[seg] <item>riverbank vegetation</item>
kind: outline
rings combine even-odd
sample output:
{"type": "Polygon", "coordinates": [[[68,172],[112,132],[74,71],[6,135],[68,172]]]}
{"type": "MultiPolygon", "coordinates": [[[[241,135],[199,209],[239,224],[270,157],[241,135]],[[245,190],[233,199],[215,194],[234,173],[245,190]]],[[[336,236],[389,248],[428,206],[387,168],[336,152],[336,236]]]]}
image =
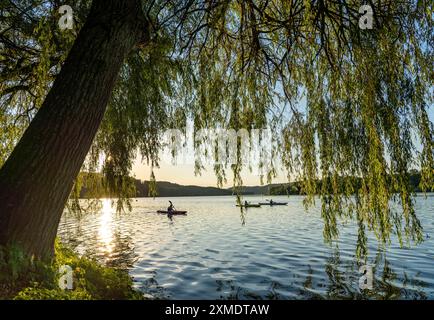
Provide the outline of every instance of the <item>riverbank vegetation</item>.
{"type": "Polygon", "coordinates": [[[30,259],[18,248],[0,248],[0,299],[37,300],[49,299],[72,300],[77,299],[81,300],[142,299],[143,295],[139,292],[134,290],[132,280],[127,271],[103,266],[96,262],[85,257],[81,257],[68,248],[56,241],[54,257],[50,263],[42,262],[30,259]],[[59,285],[59,280],[62,275],[59,271],[60,266],[69,266],[72,271],[72,289],[62,289],[59,285]]]}

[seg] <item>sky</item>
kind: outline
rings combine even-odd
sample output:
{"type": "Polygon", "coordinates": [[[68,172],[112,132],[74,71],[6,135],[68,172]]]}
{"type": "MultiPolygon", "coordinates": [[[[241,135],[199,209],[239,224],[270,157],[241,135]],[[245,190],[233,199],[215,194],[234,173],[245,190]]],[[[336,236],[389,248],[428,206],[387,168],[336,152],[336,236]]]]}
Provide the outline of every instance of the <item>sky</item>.
{"type": "MultiPolygon", "coordinates": [[[[201,175],[195,176],[194,171],[194,166],[185,164],[181,165],[173,165],[170,163],[163,161],[160,164],[160,168],[154,168],[154,173],[157,181],[167,181],[184,185],[211,186],[217,186],[217,180],[211,167],[208,167],[206,171],[203,171],[201,175]]],[[[133,173],[137,179],[144,180],[149,180],[151,171],[149,166],[141,162],[140,157],[137,157],[133,167],[133,173]]],[[[250,172],[247,170],[242,171],[243,184],[246,186],[260,185],[260,177],[250,172]]],[[[287,182],[286,173],[284,172],[279,172],[278,177],[273,180],[273,183],[283,183],[287,182]]],[[[228,170],[227,177],[228,182],[224,187],[228,187],[232,186],[232,177],[231,170],[228,170]]],[[[434,106],[431,106],[428,111],[430,121],[434,123],[434,106]]]]}
{"type": "MultiPolygon", "coordinates": [[[[184,185],[211,186],[217,186],[217,180],[212,168],[208,167],[207,170],[202,172],[201,176],[194,176],[194,165],[178,165],[176,166],[163,162],[158,169],[153,169],[157,181],[167,181],[184,185]]],[[[149,166],[140,162],[140,159],[136,159],[133,169],[136,178],[143,180],[149,180],[151,171],[149,166]]],[[[260,177],[246,170],[242,172],[243,184],[249,186],[260,185],[260,177]]],[[[286,175],[282,172],[279,177],[273,180],[273,183],[282,183],[287,182],[286,175]]],[[[231,170],[228,170],[227,177],[228,182],[224,187],[231,187],[233,175],[231,174],[231,170]]]]}

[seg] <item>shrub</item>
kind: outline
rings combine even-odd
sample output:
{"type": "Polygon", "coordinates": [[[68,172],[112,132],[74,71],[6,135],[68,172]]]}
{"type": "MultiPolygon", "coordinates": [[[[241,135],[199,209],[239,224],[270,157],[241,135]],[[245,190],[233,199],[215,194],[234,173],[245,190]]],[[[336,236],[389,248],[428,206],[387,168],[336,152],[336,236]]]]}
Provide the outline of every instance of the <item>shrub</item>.
{"type": "Polygon", "coordinates": [[[18,248],[0,248],[0,299],[23,299],[27,300],[36,299],[70,300],[77,299],[81,300],[108,299],[143,299],[143,295],[132,287],[133,283],[131,278],[126,271],[103,266],[88,258],[78,256],[75,252],[56,241],[55,248],[55,256],[51,264],[46,264],[28,259],[18,248]],[[61,265],[67,265],[71,267],[73,272],[73,290],[63,290],[58,286],[59,276],[58,270],[61,265]]]}

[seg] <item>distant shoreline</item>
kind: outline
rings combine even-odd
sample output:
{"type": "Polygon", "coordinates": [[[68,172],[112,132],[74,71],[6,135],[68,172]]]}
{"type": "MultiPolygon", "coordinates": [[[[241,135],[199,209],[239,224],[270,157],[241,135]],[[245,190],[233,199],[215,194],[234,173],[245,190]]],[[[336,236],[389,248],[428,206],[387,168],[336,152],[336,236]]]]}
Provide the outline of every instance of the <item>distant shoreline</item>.
{"type": "MultiPolygon", "coordinates": [[[[182,185],[166,181],[155,181],[156,197],[180,197],[203,196],[226,196],[235,195],[233,187],[226,188],[195,186],[197,185],[182,185]]],[[[305,195],[301,182],[291,182],[289,183],[274,183],[260,186],[241,186],[238,194],[243,196],[254,195],[270,196],[305,195]]],[[[135,195],[130,198],[153,198],[153,196],[149,196],[151,187],[149,181],[142,181],[134,178],[135,195]]],[[[80,192],[79,197],[85,199],[98,197],[101,198],[110,197],[102,187],[96,192],[90,192],[92,188],[87,188],[85,182],[80,192]]],[[[419,186],[421,181],[421,176],[419,172],[414,172],[409,176],[409,180],[411,188],[414,192],[423,194],[419,186]]],[[[350,183],[357,189],[361,189],[362,181],[360,178],[352,177],[342,177],[337,181],[343,185],[347,179],[351,179],[350,183]]],[[[316,184],[317,190],[321,190],[322,181],[317,179],[316,184]]],[[[433,192],[434,190],[428,190],[427,194],[433,192]]],[[[97,176],[100,181],[102,177],[97,176]]]]}
{"type": "MultiPolygon", "coordinates": [[[[130,199],[143,199],[164,198],[178,198],[199,197],[226,197],[230,196],[235,197],[237,196],[234,194],[228,194],[226,195],[178,195],[174,196],[172,195],[168,195],[162,196],[158,195],[154,197],[150,196],[139,196],[133,197],[130,199]]],[[[302,197],[307,195],[301,194],[277,195],[261,194],[242,194],[239,196],[254,196],[275,197],[287,197],[291,196],[302,197]]],[[[425,195],[428,197],[434,196],[434,192],[415,192],[416,196],[421,196],[425,195]]],[[[89,199],[94,199],[92,198],[79,198],[84,200],[89,199]]]]}

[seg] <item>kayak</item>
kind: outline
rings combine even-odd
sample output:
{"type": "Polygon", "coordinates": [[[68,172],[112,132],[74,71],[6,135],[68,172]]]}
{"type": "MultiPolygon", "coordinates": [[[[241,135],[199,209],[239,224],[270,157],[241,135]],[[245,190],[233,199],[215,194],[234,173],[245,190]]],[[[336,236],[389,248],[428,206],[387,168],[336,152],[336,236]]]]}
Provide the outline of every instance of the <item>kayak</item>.
{"type": "MultiPolygon", "coordinates": [[[[186,215],[187,211],[181,211],[175,210],[170,212],[172,213],[170,214],[175,215],[186,215]]],[[[162,214],[169,214],[169,211],[165,210],[158,210],[157,213],[162,214]]]]}
{"type": "Polygon", "coordinates": [[[282,205],[286,205],[289,203],[285,202],[272,202],[274,203],[266,202],[261,202],[258,204],[263,205],[275,206],[282,205]]]}
{"type": "Polygon", "coordinates": [[[253,207],[257,208],[262,206],[259,204],[249,204],[247,205],[235,205],[238,207],[242,207],[246,208],[253,207]]]}

